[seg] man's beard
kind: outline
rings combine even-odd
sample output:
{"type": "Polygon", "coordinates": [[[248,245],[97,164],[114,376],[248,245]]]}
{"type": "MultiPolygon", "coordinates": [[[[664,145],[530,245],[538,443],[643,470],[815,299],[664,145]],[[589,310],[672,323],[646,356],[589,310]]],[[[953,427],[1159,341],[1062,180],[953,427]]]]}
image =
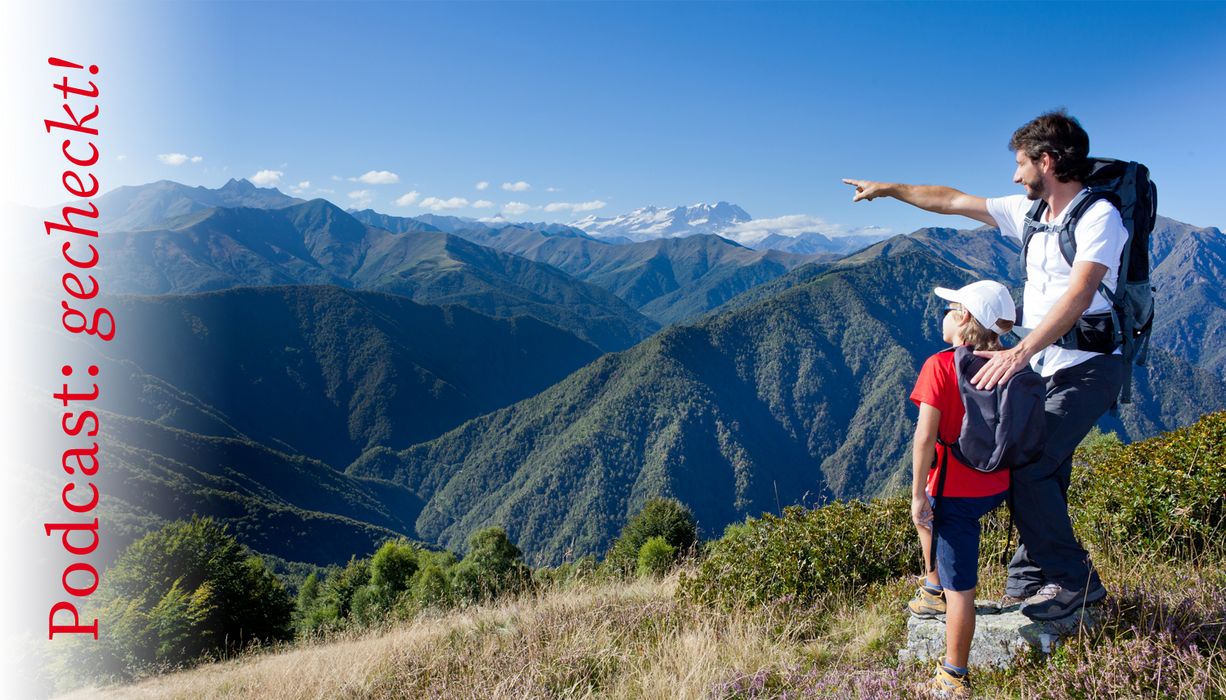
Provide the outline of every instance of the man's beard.
{"type": "Polygon", "coordinates": [[[1032,201],[1043,199],[1043,195],[1047,195],[1047,190],[1043,184],[1043,177],[1038,177],[1028,183],[1022,183],[1026,189],[1026,199],[1032,201]]]}
{"type": "Polygon", "coordinates": [[[1031,201],[1035,201],[1040,199],[1046,194],[1044,184],[1041,176],[1037,176],[1034,180],[1023,182],[1027,198],[1031,201]]]}

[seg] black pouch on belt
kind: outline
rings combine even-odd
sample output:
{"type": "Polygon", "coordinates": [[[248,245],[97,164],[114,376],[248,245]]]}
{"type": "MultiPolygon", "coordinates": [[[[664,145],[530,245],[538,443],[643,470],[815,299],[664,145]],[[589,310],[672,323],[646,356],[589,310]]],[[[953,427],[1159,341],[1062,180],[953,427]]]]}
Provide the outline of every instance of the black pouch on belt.
{"type": "Polygon", "coordinates": [[[1112,353],[1120,343],[1116,330],[1116,325],[1110,312],[1083,315],[1069,332],[1055,342],[1055,345],[1068,349],[1072,349],[1102,353],[1112,353]]]}

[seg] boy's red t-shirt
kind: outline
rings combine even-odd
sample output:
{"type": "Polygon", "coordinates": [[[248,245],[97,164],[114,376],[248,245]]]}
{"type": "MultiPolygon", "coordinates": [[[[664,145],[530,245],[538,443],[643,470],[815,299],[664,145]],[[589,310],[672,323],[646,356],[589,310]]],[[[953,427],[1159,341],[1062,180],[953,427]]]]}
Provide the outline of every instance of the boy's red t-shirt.
{"type": "MultiPolygon", "coordinates": [[[[932,406],[940,411],[938,434],[942,440],[952,443],[956,441],[960,433],[965,411],[958,389],[953,352],[940,352],[929,357],[922,368],[910,398],[917,406],[922,403],[932,406]]],[[[959,497],[979,497],[996,495],[1009,489],[1009,470],[1004,469],[991,473],[984,473],[966,466],[951,453],[948,458],[949,473],[944,482],[943,495],[959,497]]],[[[937,442],[937,464],[929,473],[926,490],[929,495],[935,495],[942,459],[946,448],[937,442]]]]}

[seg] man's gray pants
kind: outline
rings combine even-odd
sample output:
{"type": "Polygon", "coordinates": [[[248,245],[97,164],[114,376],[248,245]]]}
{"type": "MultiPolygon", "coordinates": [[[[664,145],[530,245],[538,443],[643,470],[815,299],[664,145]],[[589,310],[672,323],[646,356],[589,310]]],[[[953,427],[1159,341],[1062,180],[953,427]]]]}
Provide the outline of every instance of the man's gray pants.
{"type": "Polygon", "coordinates": [[[1123,359],[1118,355],[1100,355],[1078,365],[1060,370],[1047,379],[1046,412],[1047,442],[1043,457],[1037,462],[1013,471],[1011,478],[1011,508],[1021,543],[1009,565],[1006,593],[1013,596],[1031,595],[1044,583],[1055,583],[1068,590],[1079,591],[1099,582],[1086,551],[1075,538],[1068,511],[1067,494],[1071,477],[1073,452],[1097,421],[1111,406],[1118,394],[1124,377],[1123,359]]]}

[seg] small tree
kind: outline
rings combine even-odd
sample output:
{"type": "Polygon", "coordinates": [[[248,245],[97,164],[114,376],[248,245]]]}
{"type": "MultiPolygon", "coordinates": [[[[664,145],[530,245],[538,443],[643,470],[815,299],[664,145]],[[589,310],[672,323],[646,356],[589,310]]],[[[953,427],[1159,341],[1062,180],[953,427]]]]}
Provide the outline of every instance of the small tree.
{"type": "Polygon", "coordinates": [[[350,617],[355,597],[360,589],[368,585],[371,579],[370,560],[353,557],[343,569],[331,568],[326,578],[323,589],[322,602],[328,613],[327,617],[339,624],[350,617]]]}
{"type": "Polygon", "coordinates": [[[451,582],[453,591],[461,598],[471,601],[487,600],[507,591],[520,589],[531,580],[531,572],[522,561],[522,552],[509,539],[502,527],[490,527],[477,532],[469,539],[469,552],[453,570],[451,582]]]}
{"type": "Polygon", "coordinates": [[[413,602],[422,607],[447,605],[451,600],[451,586],[447,576],[438,564],[430,563],[418,571],[414,579],[411,595],[413,602]]]}
{"type": "Polygon", "coordinates": [[[313,571],[304,581],[299,589],[294,616],[294,626],[299,634],[307,633],[323,626],[320,618],[321,608],[321,588],[317,574],[313,571]]]}
{"type": "Polygon", "coordinates": [[[641,511],[629,520],[606,556],[605,565],[610,571],[626,576],[636,569],[640,551],[645,543],[653,537],[660,537],[674,548],[674,560],[681,554],[689,551],[695,544],[697,537],[697,528],[691,511],[675,499],[653,498],[646,503],[641,511]]]}
{"type": "Polygon", "coordinates": [[[194,517],[191,521],[177,521],[149,534],[129,546],[108,570],[97,593],[98,617],[112,623],[102,628],[99,642],[79,645],[80,667],[97,676],[128,678],[143,672],[188,664],[207,654],[219,655],[239,650],[255,640],[269,641],[290,639],[293,603],[281,582],[227,532],[226,528],[209,518],[194,517]]]}
{"type": "Polygon", "coordinates": [[[647,540],[640,549],[637,560],[637,570],[639,576],[646,576],[661,577],[668,573],[676,559],[676,549],[662,537],[656,536],[647,540]]]}

